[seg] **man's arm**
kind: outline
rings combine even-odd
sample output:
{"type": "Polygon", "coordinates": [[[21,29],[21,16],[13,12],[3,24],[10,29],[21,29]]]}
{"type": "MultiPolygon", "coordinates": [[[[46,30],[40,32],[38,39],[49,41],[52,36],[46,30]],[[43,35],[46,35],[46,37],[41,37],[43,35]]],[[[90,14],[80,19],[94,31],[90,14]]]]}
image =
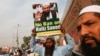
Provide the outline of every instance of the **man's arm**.
{"type": "Polygon", "coordinates": [[[36,45],[35,40],[36,39],[32,36],[30,40],[30,48],[31,48],[35,47],[33,46],[36,45]]]}
{"type": "Polygon", "coordinates": [[[39,53],[41,49],[42,48],[38,45],[37,44],[35,37],[34,38],[33,36],[31,41],[33,41],[29,44],[31,45],[30,48],[31,46],[31,51],[34,52],[39,53]]]}
{"type": "Polygon", "coordinates": [[[67,44],[68,45],[72,47],[74,47],[75,43],[72,37],[67,33],[66,32],[63,26],[61,24],[61,28],[60,28],[62,33],[65,37],[64,38],[67,44]]]}
{"type": "Polygon", "coordinates": [[[65,38],[68,46],[69,44],[70,47],[74,47],[75,45],[75,43],[73,39],[69,34],[65,34],[65,38]]]}
{"type": "Polygon", "coordinates": [[[62,51],[63,55],[70,56],[72,52],[72,50],[74,47],[75,43],[72,37],[67,33],[66,33],[65,29],[61,26],[61,31],[64,36],[65,36],[64,39],[66,41],[66,45],[61,46],[60,49],[62,49],[62,51]]]}

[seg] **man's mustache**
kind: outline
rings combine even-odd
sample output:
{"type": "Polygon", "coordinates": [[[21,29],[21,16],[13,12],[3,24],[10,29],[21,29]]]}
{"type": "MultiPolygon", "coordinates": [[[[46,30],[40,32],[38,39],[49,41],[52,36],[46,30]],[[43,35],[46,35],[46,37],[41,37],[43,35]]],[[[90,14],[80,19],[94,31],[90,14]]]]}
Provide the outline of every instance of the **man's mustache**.
{"type": "Polygon", "coordinates": [[[96,40],[94,36],[87,35],[83,35],[85,36],[82,36],[82,41],[86,41],[84,40],[89,39],[96,40]]]}

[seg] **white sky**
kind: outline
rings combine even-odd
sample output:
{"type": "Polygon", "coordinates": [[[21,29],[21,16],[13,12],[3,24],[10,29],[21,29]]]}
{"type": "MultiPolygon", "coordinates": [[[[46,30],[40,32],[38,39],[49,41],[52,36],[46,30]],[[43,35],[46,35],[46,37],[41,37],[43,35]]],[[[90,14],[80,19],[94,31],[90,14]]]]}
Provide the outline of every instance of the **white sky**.
{"type": "MultiPolygon", "coordinates": [[[[17,26],[17,24],[21,25],[19,28],[19,39],[20,45],[22,43],[24,35],[25,36],[30,36],[31,35],[31,31],[34,27],[33,21],[33,17],[32,12],[33,12],[32,5],[34,3],[41,2],[45,3],[43,2],[54,1],[56,0],[0,0],[0,46],[12,46],[14,44],[15,47],[16,45],[16,41],[15,43],[16,38],[17,26]]],[[[68,0],[59,0],[57,1],[58,5],[58,8],[60,16],[61,17],[65,7],[65,5],[67,1],[68,0]]]]}

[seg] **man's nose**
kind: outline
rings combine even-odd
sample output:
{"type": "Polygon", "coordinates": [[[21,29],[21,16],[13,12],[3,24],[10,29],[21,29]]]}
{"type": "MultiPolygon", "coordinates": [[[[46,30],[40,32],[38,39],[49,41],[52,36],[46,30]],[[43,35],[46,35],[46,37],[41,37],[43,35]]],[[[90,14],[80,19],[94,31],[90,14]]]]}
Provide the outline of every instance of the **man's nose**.
{"type": "Polygon", "coordinates": [[[82,27],[80,32],[81,36],[83,36],[89,34],[89,29],[86,27],[82,27]]]}

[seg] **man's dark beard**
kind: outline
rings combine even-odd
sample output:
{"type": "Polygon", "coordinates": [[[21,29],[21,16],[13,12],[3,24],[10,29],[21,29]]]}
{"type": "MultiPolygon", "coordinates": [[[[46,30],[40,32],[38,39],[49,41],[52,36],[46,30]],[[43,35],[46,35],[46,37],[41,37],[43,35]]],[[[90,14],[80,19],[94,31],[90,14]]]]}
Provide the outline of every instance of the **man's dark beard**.
{"type": "MultiPolygon", "coordinates": [[[[91,35],[91,37],[95,42],[97,46],[93,48],[85,43],[85,39],[82,40],[81,42],[82,54],[85,56],[100,56],[100,42],[99,42],[94,38],[96,37],[92,37],[91,35]]],[[[84,38],[85,38],[85,36],[83,37],[84,38]]],[[[86,36],[86,37],[87,37],[88,36],[86,36]]]]}
{"type": "Polygon", "coordinates": [[[49,12],[43,12],[44,16],[49,17],[49,12]]]}
{"type": "Polygon", "coordinates": [[[55,46],[47,47],[45,45],[45,56],[53,56],[53,53],[55,46]]]}

